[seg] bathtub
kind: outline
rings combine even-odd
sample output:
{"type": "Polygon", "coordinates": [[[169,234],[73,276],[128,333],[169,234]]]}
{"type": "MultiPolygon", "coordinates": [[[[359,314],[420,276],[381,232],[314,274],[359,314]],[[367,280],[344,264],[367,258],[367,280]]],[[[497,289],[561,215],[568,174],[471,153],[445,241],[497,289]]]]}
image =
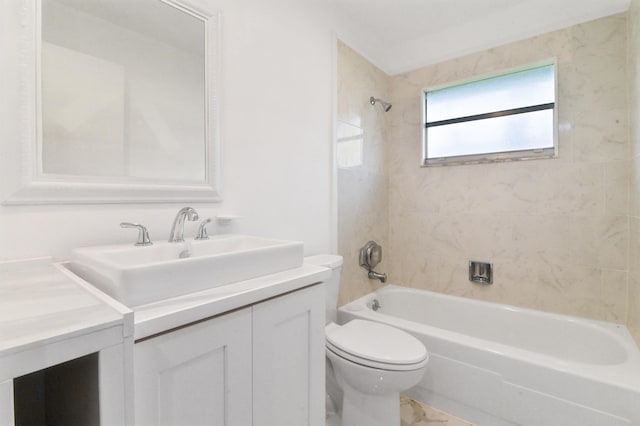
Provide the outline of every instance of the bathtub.
{"type": "Polygon", "coordinates": [[[339,308],[339,323],[358,318],[385,323],[402,329],[417,337],[425,344],[430,357],[425,376],[417,386],[406,392],[409,396],[479,425],[495,426],[510,425],[539,426],[597,426],[640,425],[640,352],[624,325],[589,320],[452,296],[390,285],[339,308]],[[376,311],[372,310],[374,298],[381,307],[376,311]]]}

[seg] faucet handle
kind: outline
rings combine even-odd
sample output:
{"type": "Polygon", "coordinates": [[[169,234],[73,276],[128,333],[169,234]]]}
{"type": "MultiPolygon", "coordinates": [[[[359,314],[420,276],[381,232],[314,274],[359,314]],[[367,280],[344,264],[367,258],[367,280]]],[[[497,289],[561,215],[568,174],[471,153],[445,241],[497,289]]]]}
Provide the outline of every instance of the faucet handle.
{"type": "Polygon", "coordinates": [[[207,218],[200,223],[198,230],[197,235],[194,240],[208,240],[209,238],[206,227],[212,220],[211,218],[207,218]]]}
{"type": "Polygon", "coordinates": [[[123,228],[136,228],[139,230],[138,239],[134,246],[147,246],[153,244],[150,238],[146,227],[140,224],[127,222],[123,222],[119,224],[123,228]]]}

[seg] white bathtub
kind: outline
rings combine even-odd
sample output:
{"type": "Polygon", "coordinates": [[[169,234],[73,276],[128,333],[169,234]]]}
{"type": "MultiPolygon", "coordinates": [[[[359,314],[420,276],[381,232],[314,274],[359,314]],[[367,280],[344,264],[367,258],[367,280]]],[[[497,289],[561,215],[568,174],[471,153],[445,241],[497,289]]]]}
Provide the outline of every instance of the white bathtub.
{"type": "Polygon", "coordinates": [[[518,425],[533,426],[595,426],[640,425],[640,352],[625,327],[621,325],[554,314],[390,285],[339,308],[339,321],[343,323],[355,318],[367,319],[392,325],[405,330],[422,340],[430,355],[426,376],[419,385],[407,392],[410,396],[482,426],[518,425]],[[376,312],[371,309],[374,298],[382,307],[376,312]]]}

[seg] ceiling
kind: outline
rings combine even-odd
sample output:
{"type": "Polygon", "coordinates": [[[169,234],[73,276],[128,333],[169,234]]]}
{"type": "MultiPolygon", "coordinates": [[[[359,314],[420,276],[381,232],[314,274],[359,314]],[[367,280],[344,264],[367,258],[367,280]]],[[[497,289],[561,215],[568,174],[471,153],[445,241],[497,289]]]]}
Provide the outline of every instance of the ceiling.
{"type": "Polygon", "coordinates": [[[463,55],[552,31],[628,10],[630,0],[330,0],[333,5],[338,37],[367,58],[388,74],[396,74],[463,55]]]}

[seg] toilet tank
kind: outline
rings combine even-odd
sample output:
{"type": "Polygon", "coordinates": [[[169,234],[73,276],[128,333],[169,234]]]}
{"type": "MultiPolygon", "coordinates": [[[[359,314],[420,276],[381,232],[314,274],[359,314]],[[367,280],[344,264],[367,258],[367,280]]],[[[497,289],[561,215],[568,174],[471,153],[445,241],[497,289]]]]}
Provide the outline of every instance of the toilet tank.
{"type": "Polygon", "coordinates": [[[337,307],[341,273],[343,261],[342,256],[336,255],[317,255],[304,258],[304,263],[322,267],[330,268],[332,272],[331,278],[325,281],[325,289],[326,319],[326,323],[335,322],[337,321],[337,307]]]}

